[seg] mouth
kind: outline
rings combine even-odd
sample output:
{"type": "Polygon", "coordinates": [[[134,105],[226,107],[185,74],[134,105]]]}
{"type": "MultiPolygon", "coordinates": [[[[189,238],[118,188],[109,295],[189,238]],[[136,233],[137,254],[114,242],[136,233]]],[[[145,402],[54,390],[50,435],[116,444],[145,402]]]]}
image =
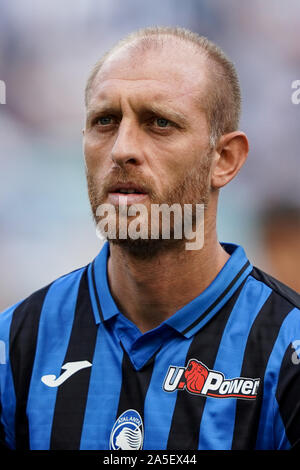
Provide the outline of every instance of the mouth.
{"type": "Polygon", "coordinates": [[[120,201],[120,199],[127,203],[127,204],[141,202],[147,197],[148,193],[142,186],[136,184],[136,183],[129,182],[127,183],[119,183],[113,186],[108,189],[108,198],[111,203],[118,204],[120,201]]]}
{"type": "Polygon", "coordinates": [[[134,183],[129,182],[127,183],[119,183],[109,188],[108,192],[111,193],[130,194],[147,194],[147,190],[146,192],[145,189],[138,185],[134,183]]]}

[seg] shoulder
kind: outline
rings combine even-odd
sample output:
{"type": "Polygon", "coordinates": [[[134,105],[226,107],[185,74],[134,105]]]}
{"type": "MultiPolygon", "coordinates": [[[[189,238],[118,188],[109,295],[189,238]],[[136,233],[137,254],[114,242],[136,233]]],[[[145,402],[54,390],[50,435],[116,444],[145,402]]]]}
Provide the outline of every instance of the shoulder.
{"type": "Polygon", "coordinates": [[[276,296],[284,301],[285,301],[295,308],[300,309],[300,294],[295,291],[277,279],[266,273],[260,269],[256,267],[254,267],[250,275],[258,281],[262,283],[269,287],[276,296]]]}
{"type": "Polygon", "coordinates": [[[21,329],[29,334],[33,334],[37,327],[42,309],[48,296],[51,296],[53,304],[57,306],[60,303],[64,302],[71,296],[75,296],[82,275],[86,269],[86,266],[77,269],[56,279],[47,285],[42,287],[0,313],[0,340],[5,337],[7,341],[9,336],[11,341],[13,336],[21,329]]]}
{"type": "MultiPolygon", "coordinates": [[[[282,349],[282,353],[293,341],[300,339],[300,297],[298,293],[280,281],[256,267],[254,267],[248,278],[249,282],[245,293],[251,305],[254,301],[259,303],[259,311],[253,324],[256,342],[261,342],[264,344],[269,344],[271,349],[274,347],[282,349]]],[[[253,309],[256,306],[252,305],[253,309]]]]}

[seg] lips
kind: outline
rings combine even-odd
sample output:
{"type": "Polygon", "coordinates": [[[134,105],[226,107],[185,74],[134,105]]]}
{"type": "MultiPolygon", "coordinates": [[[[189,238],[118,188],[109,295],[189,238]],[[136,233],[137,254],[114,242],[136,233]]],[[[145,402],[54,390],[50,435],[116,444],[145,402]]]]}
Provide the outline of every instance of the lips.
{"type": "Polygon", "coordinates": [[[141,186],[135,183],[131,182],[125,183],[118,183],[111,186],[108,190],[108,200],[113,204],[118,205],[120,202],[128,204],[141,203],[146,199],[148,194],[146,190],[141,186]]]}
{"type": "Polygon", "coordinates": [[[147,191],[139,185],[135,183],[127,182],[129,183],[119,183],[115,185],[114,185],[107,191],[110,193],[131,194],[147,194],[147,191]]]}

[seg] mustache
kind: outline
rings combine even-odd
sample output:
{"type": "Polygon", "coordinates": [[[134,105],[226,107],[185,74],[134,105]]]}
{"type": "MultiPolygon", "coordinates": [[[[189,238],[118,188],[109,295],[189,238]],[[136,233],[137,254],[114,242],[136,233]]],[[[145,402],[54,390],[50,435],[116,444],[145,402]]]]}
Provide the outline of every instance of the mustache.
{"type": "Polygon", "coordinates": [[[153,189],[154,183],[151,178],[146,178],[142,173],[136,170],[134,171],[129,171],[122,168],[117,168],[111,172],[108,176],[103,179],[101,183],[101,191],[102,195],[107,195],[107,194],[111,188],[119,184],[123,184],[130,183],[136,184],[141,190],[143,192],[147,193],[150,198],[155,196],[156,194],[155,190],[153,189]]]}

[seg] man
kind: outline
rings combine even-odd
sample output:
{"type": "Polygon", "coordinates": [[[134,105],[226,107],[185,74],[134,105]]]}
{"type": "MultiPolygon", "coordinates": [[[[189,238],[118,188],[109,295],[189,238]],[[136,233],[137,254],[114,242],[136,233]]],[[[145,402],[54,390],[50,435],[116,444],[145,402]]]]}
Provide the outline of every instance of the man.
{"type": "Polygon", "coordinates": [[[180,28],[149,28],[133,34],[118,44],[97,63],[89,78],[86,89],[86,122],[84,132],[84,149],[89,194],[94,217],[100,231],[108,240],[92,263],[55,281],[0,315],[0,337],[6,348],[6,359],[1,366],[1,418],[2,440],[12,449],[286,449],[297,446],[300,437],[298,344],[300,337],[299,295],[252,266],[241,247],[231,244],[219,244],[216,231],[216,218],[219,190],[236,176],[248,154],[247,136],[238,130],[240,95],[238,80],[233,65],[218,48],[206,39],[180,28]],[[161,220],[153,227],[148,216],[153,208],[163,204],[190,209],[189,216],[180,219],[174,214],[167,237],[161,220]],[[204,243],[197,249],[188,249],[187,241],[202,232],[204,243]],[[189,219],[190,227],[180,238],[175,234],[189,219]],[[138,217],[139,225],[130,237],[129,227],[138,217]],[[196,210],[204,206],[204,228],[196,210]],[[146,209],[140,218],[134,210],[138,206],[146,209]],[[151,236],[154,228],[158,229],[158,236],[151,236]]]}

